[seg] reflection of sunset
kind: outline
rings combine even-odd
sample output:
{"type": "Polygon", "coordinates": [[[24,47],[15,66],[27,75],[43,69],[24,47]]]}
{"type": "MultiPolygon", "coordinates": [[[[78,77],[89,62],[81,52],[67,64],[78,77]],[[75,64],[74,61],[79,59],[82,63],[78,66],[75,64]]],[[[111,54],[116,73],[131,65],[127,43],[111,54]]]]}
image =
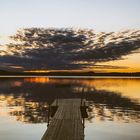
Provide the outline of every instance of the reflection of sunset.
{"type": "MultiPolygon", "coordinates": [[[[15,121],[20,121],[26,123],[36,123],[47,122],[47,110],[48,106],[47,102],[35,101],[26,101],[28,100],[22,97],[15,97],[11,95],[6,96],[2,95],[0,95],[0,108],[3,108],[1,109],[0,110],[0,116],[9,117],[10,117],[10,120],[15,121]]],[[[90,108],[88,121],[105,121],[124,122],[136,122],[134,121],[140,122],[137,112],[132,110],[124,110],[121,108],[112,108],[104,104],[97,104],[91,101],[90,102],[90,108]]]]}
{"type": "MultiPolygon", "coordinates": [[[[137,116],[136,118],[135,111],[133,114],[133,111],[129,111],[129,110],[125,112],[124,112],[121,110],[116,108],[114,109],[110,109],[107,107],[103,105],[92,105],[91,109],[93,110],[90,112],[89,113],[91,117],[90,119],[91,119],[90,121],[100,122],[101,121],[112,121],[116,122],[120,123],[118,122],[123,122],[128,123],[129,121],[134,122],[136,122],[133,120],[136,120],[137,116]],[[131,114],[130,116],[128,115],[131,114]]],[[[139,122],[140,120],[138,119],[137,121],[139,122]]]]}
{"type": "Polygon", "coordinates": [[[49,82],[49,78],[43,78],[38,77],[34,78],[25,78],[24,80],[25,82],[36,83],[40,83],[44,84],[49,82]]]}
{"type": "Polygon", "coordinates": [[[18,81],[16,81],[12,84],[15,86],[16,86],[20,87],[22,84],[22,82],[18,81]]]}
{"type": "MultiPolygon", "coordinates": [[[[137,105],[136,99],[140,101],[140,93],[139,95],[140,87],[140,83],[139,79],[123,78],[105,78],[83,79],[74,79],[64,78],[58,79],[60,78],[34,77],[31,78],[27,78],[11,80],[7,80],[7,82],[1,82],[1,88],[6,86],[7,84],[6,90],[5,88],[4,92],[15,92],[15,96],[11,95],[12,94],[2,95],[0,97],[0,105],[2,108],[0,111],[1,116],[16,116],[16,118],[14,119],[24,122],[46,122],[46,111],[48,106],[46,102],[50,96],[51,94],[51,97],[55,98],[58,93],[61,95],[65,96],[68,94],[73,94],[77,93],[76,96],[78,95],[79,96],[82,91],[86,92],[91,91],[91,95],[89,96],[93,96],[93,102],[94,100],[98,103],[97,105],[94,103],[92,108],[95,116],[94,121],[96,117],[100,122],[103,119],[107,118],[107,120],[119,121],[120,115],[119,117],[119,113],[122,116],[120,120],[126,120],[124,119],[128,117],[124,113],[119,110],[112,110],[105,106],[100,105],[100,103],[103,104],[110,103],[111,97],[115,98],[114,102],[118,97],[121,104],[121,105],[128,102],[131,106],[131,108],[135,109],[135,105],[133,103],[134,101],[137,105]],[[33,89],[33,87],[32,83],[33,83],[37,84],[33,89]],[[104,92],[99,91],[104,90],[108,92],[104,94],[104,92]],[[123,99],[124,97],[128,98],[128,100],[123,99]],[[102,102],[102,100],[103,97],[103,101],[104,100],[108,102],[102,102]],[[39,84],[44,84],[41,86],[37,86],[37,85],[41,85],[39,84]],[[29,90],[31,86],[32,90],[29,90]],[[113,116],[113,115],[115,111],[115,116],[113,116]],[[101,100],[97,100],[98,98],[101,99],[101,100]],[[41,90],[43,94],[40,93],[41,90]],[[52,85],[56,85],[52,87],[52,85]],[[56,93],[56,96],[55,94],[51,93],[56,93]],[[46,94],[43,93],[46,92],[46,94]],[[65,92],[65,94],[62,93],[65,92]]],[[[128,116],[129,118],[128,120],[132,119],[133,115],[131,116],[131,112],[130,111],[128,116]]],[[[91,99],[91,97],[88,98],[91,99]]],[[[1,91],[3,90],[2,88],[1,91]]]]}
{"type": "Polygon", "coordinates": [[[9,79],[1,82],[1,92],[5,94],[0,95],[0,110],[0,116],[8,117],[13,120],[20,121],[26,123],[38,123],[47,122],[47,116],[48,104],[52,102],[58,95],[58,98],[66,98],[64,97],[73,98],[81,98],[82,95],[79,93],[86,93],[86,99],[90,101],[91,105],[91,110],[89,118],[88,117],[89,121],[93,120],[94,121],[103,121],[128,122],[134,122],[139,121],[139,103],[136,101],[140,101],[140,93],[139,95],[140,87],[139,85],[140,81],[139,79],[118,78],[112,79],[114,78],[105,78],[83,79],[71,79],[67,78],[67,79],[63,78],[59,79],[60,78],[34,77],[30,78],[9,79]],[[35,83],[35,86],[32,84],[35,83]],[[6,84],[6,89],[5,87],[6,84]]]}
{"type": "MultiPolygon", "coordinates": [[[[135,78],[131,79],[132,78],[104,78],[88,79],[81,79],[83,80],[75,79],[63,79],[47,78],[41,77],[39,78],[25,78],[24,80],[25,82],[38,83],[42,83],[59,84],[79,84],[83,85],[84,88],[88,90],[88,88],[92,88],[98,90],[103,90],[112,91],[120,93],[124,96],[140,100],[140,83],[139,79],[135,78]]],[[[80,90],[80,88],[77,89],[80,90]]],[[[81,90],[82,92],[82,89],[81,90]]]]}
{"type": "MultiPolygon", "coordinates": [[[[35,120],[30,120],[34,118],[36,118],[36,120],[37,121],[44,121],[43,119],[41,120],[41,116],[38,116],[39,114],[38,110],[39,111],[41,104],[42,106],[42,108],[46,108],[45,111],[47,111],[47,109],[48,105],[45,103],[34,102],[26,101],[24,98],[20,97],[15,98],[14,96],[10,95],[6,96],[2,95],[0,95],[0,116],[9,117],[7,116],[14,116],[14,120],[24,122],[32,123],[32,121],[35,121],[35,120]]],[[[45,117],[44,119],[48,118],[45,116],[44,116],[45,117]]],[[[11,118],[13,121],[13,117],[11,118]]]]}
{"type": "Polygon", "coordinates": [[[0,115],[3,116],[9,116],[9,113],[16,110],[17,112],[18,110],[18,112],[23,110],[23,106],[24,100],[21,98],[20,97],[16,99],[11,95],[9,96],[0,95],[0,109],[1,107],[0,111],[0,115]]]}
{"type": "Polygon", "coordinates": [[[89,86],[87,87],[94,87],[98,90],[104,90],[117,92],[121,93],[123,96],[132,97],[130,98],[140,99],[140,83],[139,79],[131,79],[125,78],[127,79],[120,79],[122,78],[116,79],[105,78],[101,79],[88,80],[84,80],[83,79],[82,84],[89,86]]]}

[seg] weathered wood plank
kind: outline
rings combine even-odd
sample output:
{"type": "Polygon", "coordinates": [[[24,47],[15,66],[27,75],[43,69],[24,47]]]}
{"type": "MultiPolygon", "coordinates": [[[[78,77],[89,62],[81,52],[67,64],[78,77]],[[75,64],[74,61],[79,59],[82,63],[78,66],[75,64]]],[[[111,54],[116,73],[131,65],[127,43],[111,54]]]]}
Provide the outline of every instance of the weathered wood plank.
{"type": "Polygon", "coordinates": [[[82,122],[81,109],[80,111],[81,103],[81,99],[60,99],[62,100],[54,101],[52,105],[55,106],[57,103],[58,107],[58,108],[53,118],[52,119],[50,124],[47,130],[44,135],[43,134],[42,140],[83,140],[84,138],[84,131],[82,122]]]}

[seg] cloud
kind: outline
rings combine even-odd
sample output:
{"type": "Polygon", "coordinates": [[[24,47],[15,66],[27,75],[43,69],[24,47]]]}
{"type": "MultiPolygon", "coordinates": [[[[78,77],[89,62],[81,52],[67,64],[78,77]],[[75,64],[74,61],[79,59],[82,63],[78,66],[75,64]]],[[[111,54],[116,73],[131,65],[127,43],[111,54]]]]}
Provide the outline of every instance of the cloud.
{"type": "Polygon", "coordinates": [[[12,36],[11,35],[11,39],[15,40],[15,43],[7,44],[7,50],[1,51],[0,54],[5,54],[0,56],[0,64],[10,63],[11,66],[17,66],[22,67],[26,70],[31,69],[52,69],[56,70],[67,69],[82,69],[91,67],[95,66],[97,62],[102,62],[121,59],[123,55],[127,55],[135,51],[137,51],[140,47],[140,30],[129,30],[121,32],[116,32],[118,33],[113,32],[107,33],[103,32],[95,34],[93,30],[85,29],[55,29],[51,28],[47,29],[41,28],[29,28],[27,29],[19,30],[16,35],[12,36]]]}

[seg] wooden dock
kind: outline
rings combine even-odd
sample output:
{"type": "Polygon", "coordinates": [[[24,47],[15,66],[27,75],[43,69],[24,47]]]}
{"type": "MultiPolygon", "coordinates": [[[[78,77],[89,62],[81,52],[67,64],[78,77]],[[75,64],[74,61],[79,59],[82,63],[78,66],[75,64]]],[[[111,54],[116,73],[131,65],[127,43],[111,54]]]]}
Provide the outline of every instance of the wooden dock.
{"type": "Polygon", "coordinates": [[[58,105],[56,112],[52,118],[49,126],[42,138],[41,140],[84,140],[84,127],[82,121],[83,120],[81,112],[81,105],[83,105],[83,102],[81,102],[81,99],[61,99],[57,101],[55,100],[52,106],[54,106],[58,105]]]}

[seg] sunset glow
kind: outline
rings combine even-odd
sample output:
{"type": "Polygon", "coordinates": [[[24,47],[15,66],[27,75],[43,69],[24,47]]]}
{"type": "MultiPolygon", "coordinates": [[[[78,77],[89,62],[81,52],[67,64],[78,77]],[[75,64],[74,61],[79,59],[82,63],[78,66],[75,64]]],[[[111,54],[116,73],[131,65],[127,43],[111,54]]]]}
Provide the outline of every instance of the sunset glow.
{"type": "Polygon", "coordinates": [[[140,140],[140,0],[0,0],[0,140],[65,140],[69,139],[74,140],[140,140]]]}
{"type": "Polygon", "coordinates": [[[140,13],[139,5],[140,3],[138,0],[114,0],[116,1],[108,0],[106,2],[103,0],[86,1],[72,0],[70,3],[63,0],[59,2],[54,0],[51,1],[47,0],[43,0],[34,2],[26,0],[23,2],[19,2],[15,0],[12,2],[7,2],[7,0],[0,3],[0,15],[1,19],[0,26],[0,70],[21,71],[43,73],[50,71],[60,71],[64,70],[69,71],[74,70],[100,72],[140,72],[140,29],[140,21],[138,13],[140,13]]]}

